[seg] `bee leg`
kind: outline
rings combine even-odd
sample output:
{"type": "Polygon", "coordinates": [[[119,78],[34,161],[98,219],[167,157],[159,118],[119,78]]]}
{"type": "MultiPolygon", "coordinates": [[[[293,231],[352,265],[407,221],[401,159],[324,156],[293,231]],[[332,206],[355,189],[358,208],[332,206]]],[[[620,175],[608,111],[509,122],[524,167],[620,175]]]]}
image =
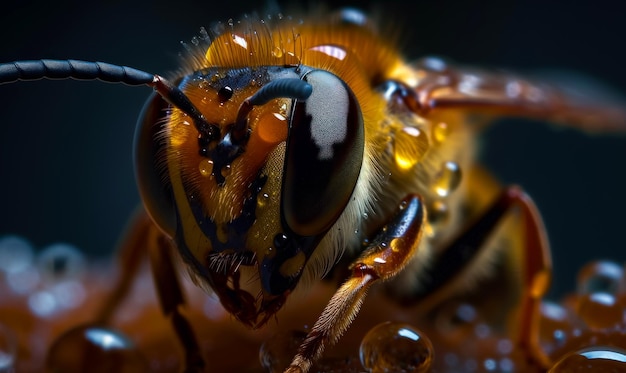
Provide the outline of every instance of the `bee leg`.
{"type": "Polygon", "coordinates": [[[425,212],[421,197],[412,195],[405,198],[402,202],[397,213],[376,238],[350,267],[352,272],[350,276],[335,293],[310,331],[300,346],[297,353],[286,372],[291,373],[304,373],[308,371],[315,360],[319,358],[326,347],[336,343],[347,329],[357,314],[370,286],[380,280],[386,280],[393,277],[402,270],[417,251],[422,234],[425,217],[425,212]]]}
{"type": "Polygon", "coordinates": [[[436,294],[447,294],[446,287],[457,279],[455,278],[474,257],[478,256],[486,241],[494,232],[500,222],[515,208],[519,211],[522,221],[523,230],[518,234],[524,240],[521,249],[523,251],[521,257],[524,262],[520,263],[522,282],[522,292],[520,302],[512,324],[515,344],[528,353],[529,360],[547,369],[551,364],[549,358],[540,346],[539,337],[541,299],[548,289],[551,275],[551,262],[549,246],[546,233],[539,213],[531,198],[520,187],[512,186],[502,191],[485,211],[459,236],[431,263],[427,275],[423,277],[423,286],[422,295],[428,298],[425,302],[434,303],[441,301],[436,294]]]}
{"type": "Polygon", "coordinates": [[[522,350],[527,352],[529,360],[547,369],[552,365],[549,358],[540,345],[539,337],[540,329],[541,301],[550,285],[552,267],[548,240],[543,223],[537,208],[531,198],[520,188],[516,186],[510,186],[504,190],[491,206],[478,220],[474,225],[453,244],[459,247],[476,244],[475,240],[480,240],[482,236],[487,237],[495,229],[495,225],[505,217],[513,208],[517,208],[521,216],[523,229],[520,235],[523,240],[522,253],[521,257],[523,261],[520,265],[522,269],[522,290],[520,306],[515,320],[513,320],[513,339],[522,350]]]}
{"type": "Polygon", "coordinates": [[[537,208],[530,197],[517,187],[510,187],[503,194],[502,203],[520,207],[523,223],[524,252],[523,277],[523,292],[520,310],[521,322],[516,322],[517,330],[516,338],[520,346],[529,353],[529,358],[547,370],[552,364],[551,360],[541,347],[540,339],[541,303],[542,298],[548,290],[551,279],[552,267],[548,240],[543,223],[537,208]]]}
{"type": "Polygon", "coordinates": [[[120,276],[117,278],[112,291],[106,298],[96,317],[95,323],[103,325],[110,324],[115,311],[128,294],[130,288],[138,273],[139,267],[143,260],[147,259],[146,251],[144,245],[145,241],[148,236],[153,223],[143,209],[134,215],[117,250],[118,266],[121,270],[120,276]]]}
{"type": "Polygon", "coordinates": [[[149,254],[153,276],[161,307],[165,316],[170,318],[176,333],[186,353],[185,372],[193,372],[202,371],[204,365],[195,335],[185,317],[180,313],[179,308],[185,304],[184,298],[171,256],[172,248],[170,239],[162,234],[143,209],[135,215],[130,224],[118,250],[118,261],[121,274],[117,279],[112,292],[106,299],[95,320],[97,324],[105,325],[111,323],[116,310],[127,295],[138,273],[139,268],[143,260],[147,259],[146,246],[149,254]]]}
{"type": "Polygon", "coordinates": [[[185,302],[183,291],[182,291],[172,256],[173,247],[171,239],[163,234],[154,225],[150,241],[150,260],[154,281],[158,295],[162,311],[166,317],[170,318],[175,332],[185,352],[185,361],[184,372],[200,372],[204,370],[205,363],[201,356],[200,349],[195,335],[191,326],[185,317],[180,311],[180,307],[184,306],[185,302]]]}

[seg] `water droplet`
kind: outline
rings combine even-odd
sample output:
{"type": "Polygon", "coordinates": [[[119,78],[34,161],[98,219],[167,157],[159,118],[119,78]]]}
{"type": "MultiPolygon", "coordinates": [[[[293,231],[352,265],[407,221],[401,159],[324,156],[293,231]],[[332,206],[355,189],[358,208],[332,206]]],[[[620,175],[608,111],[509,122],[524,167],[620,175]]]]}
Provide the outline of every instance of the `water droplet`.
{"type": "Polygon", "coordinates": [[[11,329],[4,325],[0,323],[0,372],[14,372],[14,364],[16,359],[17,351],[17,340],[14,334],[11,329]]]}
{"type": "Polygon", "coordinates": [[[339,11],[337,17],[341,23],[350,24],[361,26],[367,26],[368,22],[368,18],[362,11],[352,8],[346,8],[339,11]]]}
{"type": "Polygon", "coordinates": [[[497,367],[497,364],[495,360],[490,358],[484,360],[483,365],[486,371],[495,371],[497,367]]]}
{"type": "Polygon", "coordinates": [[[444,198],[450,195],[459,185],[461,181],[461,175],[462,175],[460,167],[456,162],[448,161],[443,164],[432,186],[434,192],[440,197],[444,198]]]}
{"type": "Polygon", "coordinates": [[[437,144],[440,144],[444,142],[448,138],[450,130],[448,124],[444,122],[439,122],[434,125],[432,131],[433,142],[437,144]]]}
{"type": "Polygon", "coordinates": [[[86,291],[82,283],[75,281],[66,281],[57,284],[52,287],[50,291],[54,296],[59,306],[63,308],[70,309],[75,308],[81,305],[86,298],[86,291]]]}
{"type": "Polygon", "coordinates": [[[283,50],[279,47],[276,46],[272,51],[272,55],[277,58],[281,58],[283,55],[283,50]]]}
{"type": "Polygon", "coordinates": [[[385,322],[374,327],[366,334],[361,343],[360,350],[360,359],[364,368],[371,372],[426,372],[430,371],[434,356],[433,345],[426,336],[409,325],[400,323],[385,322]]]}
{"type": "Polygon", "coordinates": [[[477,314],[475,308],[469,304],[463,303],[451,302],[443,307],[437,314],[435,322],[435,326],[440,333],[448,333],[460,328],[464,328],[475,323],[477,319],[477,314]]]}
{"type": "Polygon", "coordinates": [[[32,266],[26,269],[19,272],[9,273],[7,275],[7,282],[12,291],[18,294],[28,294],[35,289],[38,285],[40,281],[40,274],[36,267],[32,266]]]}
{"type": "Polygon", "coordinates": [[[626,371],[626,351],[615,347],[593,347],[571,352],[562,357],[547,373],[560,373],[591,372],[621,372],[626,371]]]}
{"type": "Polygon", "coordinates": [[[306,336],[306,332],[295,331],[290,332],[279,333],[265,341],[261,347],[260,346],[259,356],[262,367],[266,370],[273,373],[282,373],[289,365],[299,346],[306,336]]]}
{"type": "Polygon", "coordinates": [[[58,309],[58,307],[56,299],[52,293],[47,291],[39,291],[29,296],[28,300],[28,304],[31,312],[40,317],[46,317],[50,316],[55,313],[58,309]]]}
{"type": "Polygon", "coordinates": [[[447,64],[442,58],[434,56],[429,56],[419,59],[416,63],[417,66],[426,70],[437,72],[444,72],[447,68],[447,64]]]}
{"type": "Polygon", "coordinates": [[[283,114],[276,112],[266,112],[260,116],[254,133],[264,142],[271,145],[275,145],[286,140],[289,128],[287,119],[283,114]]]}
{"type": "Polygon", "coordinates": [[[232,169],[231,165],[227,165],[223,167],[221,171],[222,176],[225,177],[229,176],[232,173],[232,169]]]}
{"type": "Polygon", "coordinates": [[[270,246],[266,248],[264,252],[264,258],[272,258],[277,254],[277,250],[274,249],[274,247],[270,246]]]}
{"type": "Polygon", "coordinates": [[[15,273],[20,272],[32,265],[33,259],[33,249],[30,243],[21,237],[11,235],[0,238],[0,271],[3,271],[7,273],[15,273]]]}
{"type": "Polygon", "coordinates": [[[597,261],[586,264],[579,272],[577,282],[577,292],[582,295],[597,292],[604,292],[612,294],[616,294],[617,292],[623,277],[623,269],[616,263],[608,261],[597,261]]]}
{"type": "Polygon", "coordinates": [[[90,372],[129,372],[149,371],[147,361],[131,340],[119,332],[109,329],[90,325],[73,328],[62,335],[54,342],[49,350],[46,360],[46,371],[66,372],[77,371],[83,371],[85,367],[89,367],[90,372]]]}
{"type": "Polygon", "coordinates": [[[432,202],[428,210],[428,219],[431,224],[443,224],[448,221],[450,216],[448,206],[445,202],[440,200],[435,200],[437,201],[432,202]]]}
{"type": "Polygon", "coordinates": [[[506,355],[510,354],[513,350],[513,342],[509,339],[500,339],[497,343],[497,349],[500,355],[506,355]]]}
{"type": "Polygon", "coordinates": [[[86,264],[83,253],[75,247],[69,244],[62,243],[54,244],[47,247],[42,251],[37,259],[37,264],[43,281],[47,283],[53,283],[77,278],[81,276],[85,268],[86,264]]]}
{"type": "Polygon", "coordinates": [[[404,171],[408,170],[415,166],[423,157],[427,151],[429,147],[428,139],[424,132],[414,127],[409,127],[407,126],[396,132],[394,142],[394,157],[397,167],[404,171]]]}
{"type": "Polygon", "coordinates": [[[269,195],[266,193],[261,193],[257,195],[257,208],[262,208],[266,206],[269,201],[269,195]]]}
{"type": "Polygon", "coordinates": [[[474,331],[475,336],[479,339],[485,339],[491,335],[491,329],[488,325],[484,323],[480,323],[475,326],[474,331]]]}
{"type": "Polygon", "coordinates": [[[205,78],[198,83],[198,86],[200,89],[208,91],[211,87],[210,83],[205,78]]]}
{"type": "Polygon", "coordinates": [[[580,318],[584,321],[587,326],[594,329],[608,328],[618,324],[624,321],[624,311],[616,299],[614,295],[606,293],[592,293],[581,296],[578,302],[577,313],[580,318]]]}
{"type": "Polygon", "coordinates": [[[563,332],[570,329],[574,321],[567,309],[556,303],[548,301],[542,301],[540,308],[540,333],[539,340],[544,350],[548,353],[563,345],[566,339],[566,334],[563,332]]]}
{"type": "Polygon", "coordinates": [[[509,358],[501,358],[499,362],[499,367],[501,372],[504,373],[513,372],[515,369],[515,365],[513,361],[509,358]]]}
{"type": "Polygon", "coordinates": [[[208,159],[204,159],[200,161],[199,166],[199,170],[200,174],[204,177],[209,177],[212,175],[213,169],[213,161],[208,159]]]}

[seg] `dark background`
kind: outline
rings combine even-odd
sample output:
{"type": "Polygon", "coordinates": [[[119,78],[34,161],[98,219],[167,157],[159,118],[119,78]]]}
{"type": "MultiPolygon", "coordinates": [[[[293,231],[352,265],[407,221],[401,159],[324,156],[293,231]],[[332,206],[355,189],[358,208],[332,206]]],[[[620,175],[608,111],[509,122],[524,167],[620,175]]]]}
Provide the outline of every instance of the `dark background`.
{"type": "MultiPolygon", "coordinates": [[[[128,216],[140,201],[134,185],[131,150],[135,120],[150,89],[68,81],[48,81],[0,86],[0,235],[11,233],[23,235],[37,247],[64,240],[98,256],[109,254],[128,216]]],[[[542,68],[574,70],[600,79],[626,93],[625,9],[616,2],[584,1],[526,2],[449,2],[413,1],[410,5],[403,1],[384,1],[385,18],[400,28],[407,58],[431,54],[445,56],[462,63],[513,68],[522,71],[542,68]]],[[[607,258],[621,262],[626,259],[623,240],[626,221],[626,179],[625,175],[626,137],[613,135],[589,137],[569,129],[555,129],[542,123],[504,121],[489,130],[483,149],[485,162],[503,182],[523,184],[543,212],[553,248],[557,278],[552,295],[573,288],[577,270],[591,259],[607,258]]],[[[132,2],[116,1],[18,1],[4,6],[0,18],[0,61],[47,58],[98,60],[135,67],[164,75],[177,67],[181,40],[188,41],[201,27],[262,8],[249,1],[204,1],[180,0],[132,2]]],[[[369,11],[369,2],[335,2],[336,5],[357,5],[369,11]]],[[[298,6],[297,2],[280,2],[279,6],[298,6]]]]}

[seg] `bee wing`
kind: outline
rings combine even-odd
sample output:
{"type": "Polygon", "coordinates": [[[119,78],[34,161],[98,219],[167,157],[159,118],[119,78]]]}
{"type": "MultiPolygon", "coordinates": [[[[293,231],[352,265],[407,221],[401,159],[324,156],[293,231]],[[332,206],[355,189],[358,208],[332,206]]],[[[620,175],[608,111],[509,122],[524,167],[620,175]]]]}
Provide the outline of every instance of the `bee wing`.
{"type": "Polygon", "coordinates": [[[612,131],[626,131],[626,101],[610,89],[591,79],[579,75],[560,72],[555,72],[524,76],[502,71],[488,71],[476,69],[451,67],[442,63],[433,65],[432,61],[423,61],[416,66],[420,78],[414,88],[416,109],[426,116],[431,115],[442,109],[457,109],[489,116],[515,116],[561,123],[591,132],[612,131]]]}

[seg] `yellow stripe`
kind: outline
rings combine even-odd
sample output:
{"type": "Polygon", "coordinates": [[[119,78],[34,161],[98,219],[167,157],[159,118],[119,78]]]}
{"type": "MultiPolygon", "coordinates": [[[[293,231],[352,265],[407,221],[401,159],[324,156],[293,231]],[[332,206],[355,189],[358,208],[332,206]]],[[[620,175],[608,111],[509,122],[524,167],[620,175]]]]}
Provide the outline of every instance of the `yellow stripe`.
{"type": "Polygon", "coordinates": [[[191,253],[201,264],[205,264],[206,255],[211,251],[211,243],[201,230],[193,213],[189,205],[183,179],[179,165],[175,157],[168,154],[168,166],[171,183],[176,204],[183,229],[183,239],[187,247],[191,253]]]}

